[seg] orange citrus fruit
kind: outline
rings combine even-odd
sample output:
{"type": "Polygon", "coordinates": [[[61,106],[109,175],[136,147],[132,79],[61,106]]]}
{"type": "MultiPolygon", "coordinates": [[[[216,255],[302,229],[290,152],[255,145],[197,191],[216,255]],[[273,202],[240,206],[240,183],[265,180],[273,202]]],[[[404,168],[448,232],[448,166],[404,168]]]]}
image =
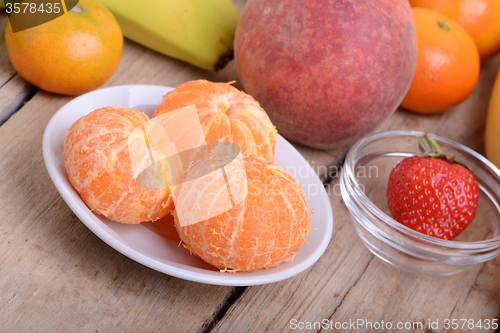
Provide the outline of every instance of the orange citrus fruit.
{"type": "Polygon", "coordinates": [[[411,7],[423,7],[435,10],[445,15],[459,23],[471,36],[475,41],[482,61],[486,60],[500,52],[500,1],[496,0],[410,0],[411,7]]]}
{"type": "Polygon", "coordinates": [[[196,106],[198,114],[204,133],[207,142],[217,142],[221,141],[237,143],[244,154],[254,153],[265,158],[271,163],[274,158],[274,152],[276,141],[276,131],[267,114],[251,96],[226,83],[216,83],[204,80],[186,82],[164,96],[153,117],[193,104],[196,106]]]}
{"type": "MultiPolygon", "coordinates": [[[[310,227],[310,211],[307,205],[302,189],[286,171],[281,168],[271,164],[264,158],[254,155],[243,156],[243,161],[246,174],[247,191],[243,201],[223,213],[194,224],[184,225],[179,221],[178,210],[187,201],[189,207],[195,208],[203,205],[198,203],[208,196],[203,189],[208,187],[206,178],[199,177],[190,182],[192,188],[201,189],[194,194],[190,192],[188,196],[176,195],[176,208],[173,212],[176,229],[185,247],[208,263],[224,271],[250,271],[278,266],[284,261],[292,257],[305,241],[310,227]],[[202,199],[193,201],[193,196],[202,199]]],[[[221,203],[220,197],[215,197],[211,202],[216,205],[221,203]]],[[[197,173],[196,167],[188,171],[197,173]]]]}
{"type": "Polygon", "coordinates": [[[480,60],[478,52],[473,40],[459,24],[440,13],[426,8],[412,8],[416,29],[418,50],[417,51],[417,64],[416,71],[408,92],[403,101],[401,106],[409,110],[421,113],[434,113],[441,112],[460,103],[468,97],[474,88],[479,76],[480,66],[480,60]]]}
{"type": "Polygon", "coordinates": [[[168,186],[163,189],[149,189],[137,185],[134,176],[130,158],[128,142],[130,133],[150,119],[145,114],[131,109],[115,107],[108,107],[96,110],[76,121],[68,131],[64,144],[65,167],[71,184],[81,197],[90,210],[105,216],[114,221],[130,224],[134,224],[146,221],[154,221],[167,215],[173,207],[173,203],[168,186]]]}
{"type": "Polygon", "coordinates": [[[53,20],[32,28],[14,33],[9,22],[5,34],[5,41],[8,53],[13,66],[22,77],[39,88],[56,93],[71,95],[81,94],[97,88],[107,81],[117,69],[121,56],[123,44],[123,36],[120,28],[116,20],[109,10],[101,4],[93,0],[80,0],[72,10],[53,20]]]}

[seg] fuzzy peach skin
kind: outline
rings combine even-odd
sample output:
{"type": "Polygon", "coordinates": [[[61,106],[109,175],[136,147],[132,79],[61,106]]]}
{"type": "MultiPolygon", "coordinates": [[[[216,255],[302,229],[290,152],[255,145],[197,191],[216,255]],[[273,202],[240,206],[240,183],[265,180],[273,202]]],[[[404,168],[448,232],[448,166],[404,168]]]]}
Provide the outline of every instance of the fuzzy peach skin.
{"type": "Polygon", "coordinates": [[[396,0],[339,0],[335,1],[313,0],[308,1],[290,0],[249,0],[242,13],[235,36],[235,57],[238,73],[246,92],[253,96],[266,111],[280,134],[293,141],[316,148],[325,149],[347,144],[372,131],[394,112],[406,94],[415,71],[417,50],[415,29],[408,1],[396,0]]]}
{"type": "Polygon", "coordinates": [[[69,130],[65,139],[64,148],[65,165],[70,182],[90,210],[100,214],[114,221],[130,224],[135,224],[146,221],[154,221],[167,215],[173,207],[173,203],[168,186],[163,189],[148,189],[138,186],[135,181],[129,155],[128,138],[131,132],[150,119],[145,114],[131,109],[116,107],[108,107],[96,110],[76,121],[69,130]]]}

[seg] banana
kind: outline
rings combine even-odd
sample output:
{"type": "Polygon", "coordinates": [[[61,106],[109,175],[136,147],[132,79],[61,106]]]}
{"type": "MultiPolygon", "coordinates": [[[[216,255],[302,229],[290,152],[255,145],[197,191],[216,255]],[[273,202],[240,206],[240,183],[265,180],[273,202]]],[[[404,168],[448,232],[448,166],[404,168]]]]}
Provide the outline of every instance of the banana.
{"type": "Polygon", "coordinates": [[[108,8],[115,16],[122,29],[124,36],[136,42],[163,54],[179,59],[208,70],[217,70],[223,68],[233,57],[233,43],[236,26],[239,18],[239,14],[231,0],[96,0],[108,8]]]}

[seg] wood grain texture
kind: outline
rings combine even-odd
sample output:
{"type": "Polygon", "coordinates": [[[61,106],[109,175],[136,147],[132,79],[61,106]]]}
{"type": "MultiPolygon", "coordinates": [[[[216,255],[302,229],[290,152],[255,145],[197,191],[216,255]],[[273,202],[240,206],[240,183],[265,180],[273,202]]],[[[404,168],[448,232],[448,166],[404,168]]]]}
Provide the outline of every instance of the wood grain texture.
{"type": "Polygon", "coordinates": [[[8,21],[8,17],[4,10],[0,10],[0,70],[0,88],[7,82],[12,79],[16,72],[10,62],[5,44],[5,29],[8,21]]]}
{"type": "MultiPolygon", "coordinates": [[[[197,284],[170,277],[147,268],[123,256],[105,244],[88,230],[74,215],[62,200],[49,179],[43,163],[41,145],[43,131],[51,115],[72,98],[40,92],[0,128],[0,172],[3,180],[0,184],[0,220],[2,224],[0,241],[0,328],[9,331],[142,331],[196,331],[224,300],[232,288],[197,284]]],[[[220,73],[209,73],[150,51],[134,43],[126,41],[120,69],[106,85],[141,83],[169,85],[176,85],[190,79],[205,78],[223,81],[235,75],[220,73]]],[[[0,91],[0,96],[13,96],[10,85],[5,85],[0,91]]]]}
{"type": "MultiPolygon", "coordinates": [[[[215,321],[214,332],[290,331],[290,319],[311,322],[324,320],[343,321],[360,318],[375,321],[410,321],[423,322],[421,332],[435,332],[428,327],[428,319],[443,321],[447,318],[491,319],[500,317],[500,258],[451,277],[435,278],[415,276],[384,264],[364,247],[352,226],[349,214],[341,199],[337,179],[327,187],[334,214],[333,237],[325,254],[313,267],[290,279],[274,284],[247,288],[238,299],[234,300],[235,289],[187,282],[149,269],[125,257],[105,244],[80,222],[63,201],[52,184],[43,164],[41,145],[43,131],[51,116],[71,98],[40,91],[12,117],[9,110],[18,95],[26,90],[26,83],[16,75],[9,63],[4,46],[3,31],[0,31],[0,120],[3,114],[10,118],[0,127],[0,252],[0,331],[13,332],[33,331],[132,332],[193,332],[208,327],[215,321]],[[219,309],[234,302],[226,314],[219,309]]],[[[425,116],[399,110],[377,130],[406,129],[427,131],[450,138],[483,153],[484,122],[489,98],[500,62],[500,56],[484,64],[479,82],[472,96],[461,105],[441,115],[425,116]]],[[[237,80],[236,87],[241,89],[234,62],[218,73],[207,72],[150,50],[126,40],[123,55],[118,71],[104,86],[127,84],[153,84],[175,86],[192,79],[205,79],[223,82],[237,80]]],[[[342,150],[320,151],[294,144],[320,175],[342,150]]],[[[0,30],[5,26],[6,15],[0,12],[0,30]]],[[[240,0],[236,4],[240,10],[245,1],[240,0]]]]}
{"type": "Polygon", "coordinates": [[[0,127],[0,170],[3,180],[0,184],[0,220],[2,224],[0,239],[0,327],[15,331],[88,331],[93,330],[146,331],[159,329],[196,331],[224,299],[230,288],[191,283],[159,273],[134,262],[109,247],[89,231],[71,212],[52,185],[43,163],[41,145],[43,130],[51,115],[71,98],[40,92],[24,107],[0,127]]]}
{"type": "MultiPolygon", "coordinates": [[[[151,331],[178,332],[193,332],[207,326],[219,309],[234,292],[234,288],[192,283],[157,272],[128,259],[104,243],[82,224],[66,205],[51,182],[45,168],[42,156],[42,136],[46,125],[53,114],[72,98],[40,91],[14,115],[9,109],[28,84],[12,71],[11,80],[0,88],[0,115],[7,119],[0,128],[0,219],[2,226],[0,233],[0,331],[14,332],[31,331],[47,332],[94,331],[146,332],[151,331]]],[[[223,82],[238,80],[234,62],[218,73],[208,72],[162,55],[126,40],[122,59],[118,70],[105,86],[125,84],[150,84],[174,86],[196,78],[223,82]]],[[[334,156],[304,147],[297,147],[319,172],[333,161],[334,156]]],[[[5,73],[10,73],[7,65],[3,66],[5,48],[0,31],[0,81],[5,73]]],[[[0,24],[5,21],[5,17],[0,15],[0,24]]]]}
{"type": "MultiPolygon", "coordinates": [[[[373,322],[382,320],[396,323],[409,321],[422,323],[422,329],[414,331],[434,332],[427,320],[440,320],[440,329],[436,332],[442,332],[444,319],[494,319],[500,317],[500,305],[498,301],[500,294],[500,258],[478,265],[467,271],[450,277],[426,277],[414,275],[388,265],[372,255],[360,241],[351,223],[349,214],[339,194],[338,180],[334,180],[328,188],[334,216],[334,230],[331,242],[325,253],[311,269],[289,280],[271,285],[248,288],[243,295],[228,311],[225,318],[216,325],[214,331],[219,332],[267,331],[271,332],[290,331],[293,318],[299,322],[320,322],[324,319],[340,322],[359,319],[367,319],[373,322]]],[[[418,115],[400,109],[376,131],[405,129],[425,131],[453,139],[483,153],[483,134],[490,93],[500,65],[500,55],[483,65],[479,83],[473,93],[464,103],[442,114],[431,116],[418,115]]],[[[302,329],[296,331],[321,331],[317,328],[312,330],[302,329]]],[[[355,332],[371,331],[366,327],[355,332]]]]}
{"type": "Polygon", "coordinates": [[[320,259],[312,268],[288,280],[273,284],[263,286],[249,287],[240,299],[231,307],[226,316],[214,329],[215,332],[252,332],[256,331],[281,332],[291,331],[290,320],[295,318],[299,321],[311,321],[318,318],[323,319],[325,315],[333,313],[353,285],[362,275],[372,256],[364,247],[351,224],[348,212],[340,199],[338,183],[334,182],[328,186],[327,191],[330,195],[330,200],[334,214],[333,236],[327,249],[320,259]]]}
{"type": "Polygon", "coordinates": [[[39,89],[30,84],[17,74],[13,78],[6,83],[0,90],[0,125],[7,121],[11,116],[23,106],[25,102],[31,98],[39,89]]]}
{"type": "Polygon", "coordinates": [[[0,14],[0,125],[4,123],[8,118],[22,106],[24,101],[28,99],[38,90],[18,75],[10,63],[5,45],[5,32],[7,21],[7,17],[6,13],[2,11],[0,14]]]}
{"type": "Polygon", "coordinates": [[[408,129],[420,131],[424,131],[446,137],[463,144],[482,154],[484,153],[484,131],[487,111],[492,90],[500,65],[500,56],[497,56],[483,64],[478,82],[473,92],[464,102],[457,106],[450,109],[443,113],[434,115],[428,115],[418,114],[401,109],[397,110],[395,114],[378,128],[376,132],[389,130],[408,129]]]}

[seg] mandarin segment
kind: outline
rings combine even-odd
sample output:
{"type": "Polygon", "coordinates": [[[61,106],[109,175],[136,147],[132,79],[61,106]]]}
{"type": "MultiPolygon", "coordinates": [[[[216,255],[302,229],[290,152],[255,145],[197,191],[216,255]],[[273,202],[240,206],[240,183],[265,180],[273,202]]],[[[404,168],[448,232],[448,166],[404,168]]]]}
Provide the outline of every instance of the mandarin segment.
{"type": "Polygon", "coordinates": [[[162,189],[146,189],[137,185],[134,177],[130,159],[128,142],[129,136],[135,128],[139,128],[150,119],[145,114],[131,109],[116,107],[108,107],[96,110],[76,121],[68,131],[64,144],[65,167],[71,184],[79,194],[89,209],[107,217],[111,220],[128,224],[135,224],[146,221],[154,221],[167,215],[173,207],[173,202],[167,185],[162,189]]]}
{"type": "Polygon", "coordinates": [[[226,83],[216,83],[204,80],[186,82],[165,95],[156,110],[154,117],[189,105],[195,104],[202,125],[207,142],[234,142],[240,146],[244,154],[255,154],[263,157],[269,161],[273,161],[276,142],[276,131],[267,114],[252,97],[226,83]]]}
{"type": "MultiPolygon", "coordinates": [[[[247,179],[246,195],[243,201],[225,212],[216,216],[197,223],[181,227],[177,211],[173,210],[175,225],[186,248],[207,262],[223,271],[253,271],[258,269],[274,267],[291,258],[304,243],[310,227],[310,212],[301,188],[285,170],[271,164],[264,158],[254,155],[243,156],[244,166],[247,179]]],[[[199,183],[197,188],[203,189],[207,182],[207,178],[195,178],[199,183]]],[[[191,199],[176,196],[176,205],[181,205],[182,201],[191,199]]],[[[191,172],[198,172],[194,168],[191,172]]]]}

